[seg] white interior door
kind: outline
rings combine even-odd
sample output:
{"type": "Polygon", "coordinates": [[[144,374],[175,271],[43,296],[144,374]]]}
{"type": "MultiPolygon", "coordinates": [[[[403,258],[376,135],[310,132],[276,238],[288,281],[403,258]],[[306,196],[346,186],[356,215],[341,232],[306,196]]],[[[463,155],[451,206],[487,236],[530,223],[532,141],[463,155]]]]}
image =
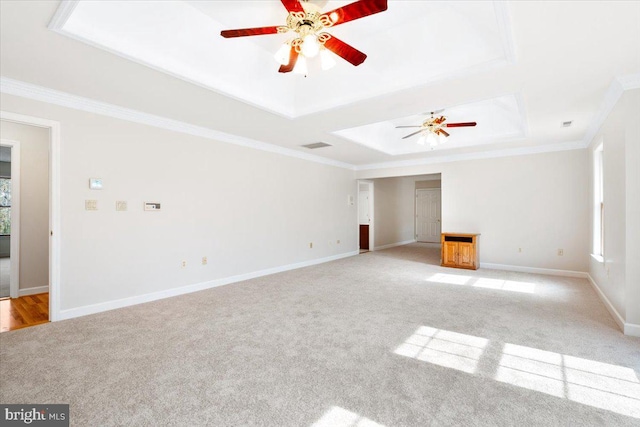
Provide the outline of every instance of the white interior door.
{"type": "Polygon", "coordinates": [[[359,191],[358,203],[359,223],[361,225],[366,225],[370,224],[370,213],[369,192],[367,191],[359,191]]]}
{"type": "Polygon", "coordinates": [[[420,189],[416,190],[416,240],[420,242],[430,242],[439,243],[441,231],[441,189],[420,189]]]}

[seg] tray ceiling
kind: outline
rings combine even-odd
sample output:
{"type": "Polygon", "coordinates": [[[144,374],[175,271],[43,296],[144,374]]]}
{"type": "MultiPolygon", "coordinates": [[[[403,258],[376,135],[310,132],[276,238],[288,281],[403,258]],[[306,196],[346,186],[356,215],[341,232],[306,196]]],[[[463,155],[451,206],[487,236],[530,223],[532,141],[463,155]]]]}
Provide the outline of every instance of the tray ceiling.
{"type": "MultiPolygon", "coordinates": [[[[64,20],[57,22],[54,30],[177,77],[289,118],[329,109],[419,85],[436,82],[512,63],[513,55],[510,27],[503,2],[446,2],[390,1],[388,11],[332,28],[329,32],[366,53],[369,58],[356,68],[336,56],[337,66],[329,71],[321,71],[317,62],[309,61],[309,76],[279,73],[273,55],[290,34],[279,34],[226,40],[220,36],[220,30],[284,24],[287,12],[279,1],[173,1],[152,2],[89,1],[77,3],[64,20]]],[[[322,10],[331,10],[350,2],[328,1],[322,10]]]]}

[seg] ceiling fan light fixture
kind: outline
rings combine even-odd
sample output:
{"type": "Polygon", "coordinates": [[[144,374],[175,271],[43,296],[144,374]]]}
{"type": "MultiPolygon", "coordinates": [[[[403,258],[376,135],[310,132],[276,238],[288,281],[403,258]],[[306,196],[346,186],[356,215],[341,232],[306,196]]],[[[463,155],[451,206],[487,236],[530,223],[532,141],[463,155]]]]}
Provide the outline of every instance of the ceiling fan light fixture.
{"type": "Polygon", "coordinates": [[[427,141],[432,148],[438,145],[438,140],[435,135],[431,132],[429,132],[426,139],[427,139],[427,141]]]}
{"type": "Polygon", "coordinates": [[[279,64],[284,65],[288,65],[290,61],[291,48],[289,44],[288,43],[284,43],[278,50],[274,56],[275,59],[279,64]]]}
{"type": "Polygon", "coordinates": [[[299,56],[293,69],[293,72],[299,74],[306,76],[308,73],[308,69],[305,57],[303,56],[299,56]]]}
{"type": "Polygon", "coordinates": [[[321,66],[322,70],[328,70],[332,68],[336,65],[336,62],[329,51],[325,49],[321,49],[320,54],[321,66]]]}
{"type": "Polygon", "coordinates": [[[303,39],[301,48],[301,52],[305,57],[310,58],[317,56],[320,50],[320,46],[319,45],[317,36],[314,34],[307,34],[303,39]]]}

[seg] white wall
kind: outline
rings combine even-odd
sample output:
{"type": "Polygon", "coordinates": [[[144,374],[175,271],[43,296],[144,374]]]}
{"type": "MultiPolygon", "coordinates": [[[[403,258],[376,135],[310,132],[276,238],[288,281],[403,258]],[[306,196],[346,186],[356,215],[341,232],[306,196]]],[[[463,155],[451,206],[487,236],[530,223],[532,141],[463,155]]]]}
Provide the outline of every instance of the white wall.
{"type": "Polygon", "coordinates": [[[49,133],[48,129],[8,122],[0,121],[0,134],[1,138],[20,142],[20,257],[19,289],[45,287],[49,285],[48,269],[49,257],[49,194],[48,174],[49,162],[49,133]]]}
{"type": "Polygon", "coordinates": [[[2,110],[61,121],[61,309],[65,310],[179,287],[290,264],[357,251],[356,206],[348,206],[347,195],[356,196],[357,185],[353,171],[160,129],[2,94],[2,110]],[[104,189],[96,192],[87,188],[90,177],[103,178],[104,189]],[[162,202],[161,212],[143,212],[143,201],[162,202]],[[84,211],[85,199],[98,199],[99,211],[84,211]],[[115,200],[128,201],[129,211],[115,212],[115,200]],[[208,257],[208,266],[201,265],[202,256],[208,257]],[[183,260],[187,262],[187,268],[180,267],[183,260]]]}
{"type": "MultiPolygon", "coordinates": [[[[588,238],[589,213],[585,210],[588,200],[588,158],[586,150],[560,152],[406,167],[359,171],[358,179],[372,179],[387,176],[407,176],[423,174],[442,173],[442,230],[448,232],[480,232],[480,264],[496,264],[587,272],[589,247],[588,238]],[[557,249],[564,249],[564,256],[557,256],[557,249]]],[[[376,217],[376,235],[379,231],[378,222],[376,217]]]]}
{"type": "Polygon", "coordinates": [[[377,248],[415,239],[414,220],[414,180],[407,178],[397,178],[375,179],[374,184],[375,239],[374,247],[377,248]]]}
{"type": "MultiPolygon", "coordinates": [[[[589,273],[625,323],[640,325],[640,167],[640,121],[640,90],[625,91],[589,146],[590,166],[593,162],[593,151],[601,141],[604,147],[604,201],[605,205],[604,222],[604,263],[591,258],[589,262],[589,273]]],[[[593,175],[591,175],[589,204],[590,224],[593,224],[593,175]]],[[[590,228],[589,237],[593,236],[590,228]]]]}

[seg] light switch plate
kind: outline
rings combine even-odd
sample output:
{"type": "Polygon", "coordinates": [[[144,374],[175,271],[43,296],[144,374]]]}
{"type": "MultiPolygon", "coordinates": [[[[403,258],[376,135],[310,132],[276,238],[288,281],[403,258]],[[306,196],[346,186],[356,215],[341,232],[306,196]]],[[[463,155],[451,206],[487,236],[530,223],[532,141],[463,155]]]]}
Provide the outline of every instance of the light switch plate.
{"type": "Polygon", "coordinates": [[[101,190],[103,187],[103,182],[101,178],[90,178],[89,187],[93,190],[101,190]]]}
{"type": "Polygon", "coordinates": [[[116,211],[127,211],[127,202],[125,201],[116,201],[116,211]]]}
{"type": "Polygon", "coordinates": [[[97,201],[98,200],[85,200],[85,210],[90,211],[96,211],[98,210],[97,201]]]}

